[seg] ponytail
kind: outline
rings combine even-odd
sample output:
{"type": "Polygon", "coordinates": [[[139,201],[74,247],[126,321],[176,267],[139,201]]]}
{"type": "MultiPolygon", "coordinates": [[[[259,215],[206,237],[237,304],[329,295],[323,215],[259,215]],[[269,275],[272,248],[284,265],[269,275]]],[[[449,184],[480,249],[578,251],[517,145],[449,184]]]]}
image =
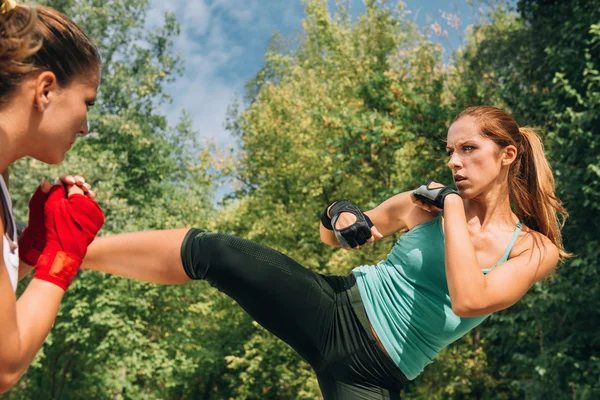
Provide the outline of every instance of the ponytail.
{"type": "Polygon", "coordinates": [[[562,241],[561,229],[568,215],[560,200],[555,196],[555,182],[551,168],[546,158],[540,137],[532,128],[520,127],[519,132],[522,137],[518,151],[520,155],[512,166],[514,173],[509,176],[508,184],[510,197],[515,209],[515,213],[526,225],[548,237],[557,247],[561,258],[571,256],[565,251],[562,241]]]}
{"type": "Polygon", "coordinates": [[[474,117],[482,135],[492,140],[501,148],[513,144],[517,149],[517,157],[511,165],[508,180],[509,197],[515,213],[522,222],[532,229],[545,235],[558,249],[561,259],[571,257],[571,254],[565,251],[562,240],[561,229],[568,215],[560,200],[555,196],[555,182],[551,168],[546,158],[541,139],[533,129],[519,126],[509,114],[498,108],[486,106],[478,106],[466,109],[456,117],[455,121],[464,116],[474,117]]]}

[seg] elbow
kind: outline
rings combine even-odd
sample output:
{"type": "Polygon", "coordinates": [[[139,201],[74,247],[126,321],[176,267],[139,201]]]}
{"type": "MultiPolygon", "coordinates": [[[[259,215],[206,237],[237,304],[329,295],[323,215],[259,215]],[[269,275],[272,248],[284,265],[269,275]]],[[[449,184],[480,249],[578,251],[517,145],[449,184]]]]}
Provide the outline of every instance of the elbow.
{"type": "Polygon", "coordinates": [[[452,301],[452,310],[454,314],[462,318],[467,318],[474,317],[486,314],[484,311],[485,307],[481,305],[474,302],[460,301],[452,301]]]}
{"type": "Polygon", "coordinates": [[[5,372],[4,371],[0,373],[0,394],[3,394],[7,392],[17,384],[20,378],[20,374],[12,372],[14,373],[5,372]]]}
{"type": "Polygon", "coordinates": [[[26,368],[23,368],[15,359],[10,359],[2,358],[0,361],[0,395],[7,392],[16,385],[26,370],[26,368]]]}
{"type": "Polygon", "coordinates": [[[473,314],[473,310],[467,307],[463,306],[457,306],[453,305],[452,307],[453,313],[459,317],[464,318],[472,317],[476,315],[473,314]]]}

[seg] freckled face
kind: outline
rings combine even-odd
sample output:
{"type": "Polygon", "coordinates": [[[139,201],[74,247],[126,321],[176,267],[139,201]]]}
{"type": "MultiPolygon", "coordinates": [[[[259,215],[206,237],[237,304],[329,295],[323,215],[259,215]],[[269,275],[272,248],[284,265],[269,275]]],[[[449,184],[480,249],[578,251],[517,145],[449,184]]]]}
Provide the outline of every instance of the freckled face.
{"type": "Polygon", "coordinates": [[[474,198],[482,192],[490,189],[492,185],[499,182],[500,172],[502,167],[499,147],[491,140],[483,137],[480,133],[474,118],[469,116],[465,116],[454,122],[449,129],[447,139],[447,150],[449,157],[448,166],[452,171],[456,187],[464,199],[474,198]]]}
{"type": "Polygon", "coordinates": [[[41,161],[51,164],[56,164],[63,161],[66,153],[74,143],[77,135],[85,135],[89,133],[87,118],[88,107],[95,102],[99,80],[99,74],[90,76],[77,78],[66,87],[56,89],[49,96],[50,101],[43,113],[43,118],[36,136],[37,142],[32,145],[32,156],[41,161]]]}

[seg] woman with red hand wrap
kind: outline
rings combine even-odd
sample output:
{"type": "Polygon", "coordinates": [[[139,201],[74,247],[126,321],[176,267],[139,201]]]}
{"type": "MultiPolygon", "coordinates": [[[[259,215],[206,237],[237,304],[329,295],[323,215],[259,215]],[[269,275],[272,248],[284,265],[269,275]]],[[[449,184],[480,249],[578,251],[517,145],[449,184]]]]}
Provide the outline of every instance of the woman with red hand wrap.
{"type": "Polygon", "coordinates": [[[62,14],[48,7],[19,5],[13,0],[0,0],[0,171],[2,175],[0,179],[0,394],[11,388],[25,371],[42,345],[52,327],[65,291],[77,273],[90,243],[104,222],[102,212],[93,199],[94,195],[88,184],[76,185],[78,178],[64,177],[53,187],[45,179],[31,199],[29,226],[19,240],[8,189],[8,167],[19,158],[28,156],[49,164],[61,163],[77,136],[88,134],[87,109],[94,103],[100,76],[100,57],[96,46],[79,27],[62,14]],[[17,281],[28,273],[33,266],[36,270],[34,277],[18,300],[15,293],[17,281]]]}

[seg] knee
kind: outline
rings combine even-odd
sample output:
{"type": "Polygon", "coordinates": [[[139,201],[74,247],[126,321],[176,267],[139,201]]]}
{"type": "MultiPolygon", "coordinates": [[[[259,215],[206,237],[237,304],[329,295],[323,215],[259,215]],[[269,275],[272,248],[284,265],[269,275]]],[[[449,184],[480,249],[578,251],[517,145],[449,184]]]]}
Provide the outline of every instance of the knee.
{"type": "Polygon", "coordinates": [[[188,233],[182,245],[181,256],[184,269],[187,275],[192,279],[197,280],[201,280],[205,279],[206,273],[212,257],[212,250],[218,243],[212,243],[216,234],[211,232],[198,229],[191,229],[188,233]]]}
{"type": "Polygon", "coordinates": [[[231,251],[228,241],[223,239],[228,235],[196,229],[190,231],[182,247],[182,259],[185,271],[191,279],[200,280],[206,279],[210,268],[221,264],[226,255],[231,251]]]}

